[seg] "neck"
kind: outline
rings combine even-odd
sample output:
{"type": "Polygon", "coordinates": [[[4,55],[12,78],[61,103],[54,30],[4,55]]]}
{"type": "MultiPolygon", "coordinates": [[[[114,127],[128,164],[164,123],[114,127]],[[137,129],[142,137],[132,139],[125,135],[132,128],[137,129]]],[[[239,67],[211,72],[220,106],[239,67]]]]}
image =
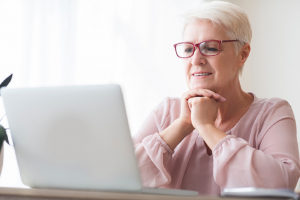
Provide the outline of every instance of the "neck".
{"type": "Polygon", "coordinates": [[[237,78],[236,82],[232,84],[228,85],[229,86],[221,89],[223,90],[219,91],[215,91],[227,99],[225,102],[219,104],[218,113],[216,121],[216,124],[222,124],[232,120],[236,115],[237,117],[239,113],[244,111],[245,112],[248,110],[251,105],[253,101],[253,97],[252,95],[245,92],[241,89],[241,84],[240,86],[239,78],[237,78]]]}

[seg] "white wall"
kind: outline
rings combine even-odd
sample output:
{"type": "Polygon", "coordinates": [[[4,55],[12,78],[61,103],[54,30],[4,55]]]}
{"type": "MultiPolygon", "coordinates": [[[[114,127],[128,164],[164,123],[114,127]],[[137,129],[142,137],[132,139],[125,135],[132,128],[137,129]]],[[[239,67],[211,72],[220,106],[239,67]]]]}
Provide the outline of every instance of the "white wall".
{"type": "Polygon", "coordinates": [[[279,0],[253,0],[249,1],[245,0],[228,0],[241,7],[247,12],[252,26],[253,34],[251,45],[252,49],[248,60],[245,66],[241,80],[243,89],[247,91],[252,91],[260,97],[279,97],[288,100],[294,111],[298,126],[300,126],[300,51],[300,0],[283,1],[279,0]]]}
{"type": "MultiPolygon", "coordinates": [[[[251,44],[252,50],[249,58],[245,66],[241,80],[244,91],[254,92],[258,97],[279,97],[288,100],[292,107],[294,112],[299,130],[300,124],[300,11],[300,0],[294,0],[284,1],[280,0],[227,0],[237,5],[244,9],[248,15],[252,26],[253,35],[251,44]]],[[[300,130],[298,132],[298,140],[300,143],[300,130]]],[[[298,183],[297,189],[300,190],[300,184],[298,183]]]]}

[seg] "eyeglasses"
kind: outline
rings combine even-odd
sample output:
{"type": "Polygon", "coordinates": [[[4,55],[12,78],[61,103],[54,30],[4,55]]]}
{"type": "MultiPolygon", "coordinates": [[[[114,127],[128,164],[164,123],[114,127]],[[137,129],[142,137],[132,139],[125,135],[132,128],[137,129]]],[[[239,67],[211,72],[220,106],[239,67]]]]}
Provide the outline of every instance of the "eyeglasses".
{"type": "Polygon", "coordinates": [[[195,44],[187,42],[185,42],[174,44],[175,51],[178,57],[181,58],[188,58],[192,56],[193,56],[194,53],[197,46],[198,47],[202,55],[207,56],[215,56],[219,54],[220,53],[220,49],[221,43],[228,42],[236,42],[240,40],[207,40],[209,41],[204,41],[200,43],[195,44]]]}

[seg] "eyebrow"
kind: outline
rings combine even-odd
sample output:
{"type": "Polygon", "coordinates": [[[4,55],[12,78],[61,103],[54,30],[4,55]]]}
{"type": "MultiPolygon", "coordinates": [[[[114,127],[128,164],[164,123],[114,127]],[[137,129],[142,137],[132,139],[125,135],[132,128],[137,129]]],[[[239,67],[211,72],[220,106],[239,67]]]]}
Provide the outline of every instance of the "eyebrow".
{"type": "MultiPolygon", "coordinates": [[[[204,41],[214,40],[218,40],[216,39],[206,39],[208,40],[204,40],[200,42],[196,42],[199,43],[200,43],[204,41]]],[[[182,42],[187,42],[195,44],[197,44],[191,41],[184,41],[182,42]]]]}

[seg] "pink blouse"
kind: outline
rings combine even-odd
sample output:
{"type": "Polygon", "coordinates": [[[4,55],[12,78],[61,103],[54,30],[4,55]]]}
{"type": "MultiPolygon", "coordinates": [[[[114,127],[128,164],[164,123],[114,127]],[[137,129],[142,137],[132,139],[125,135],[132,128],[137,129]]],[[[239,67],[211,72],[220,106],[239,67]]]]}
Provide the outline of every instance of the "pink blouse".
{"type": "Polygon", "coordinates": [[[254,101],[250,108],[232,129],[226,132],[228,136],[221,140],[212,150],[212,155],[208,156],[204,142],[200,135],[195,130],[190,134],[172,151],[158,133],[165,129],[177,119],[180,115],[180,98],[165,98],[151,113],[139,129],[138,133],[133,136],[134,146],[137,157],[143,183],[147,187],[156,187],[182,189],[194,190],[204,195],[219,195],[223,188],[244,187],[287,188],[294,189],[297,183],[300,172],[299,157],[295,119],[291,107],[287,101],[277,98],[268,98],[270,99],[257,98],[254,94],[254,101]]]}

